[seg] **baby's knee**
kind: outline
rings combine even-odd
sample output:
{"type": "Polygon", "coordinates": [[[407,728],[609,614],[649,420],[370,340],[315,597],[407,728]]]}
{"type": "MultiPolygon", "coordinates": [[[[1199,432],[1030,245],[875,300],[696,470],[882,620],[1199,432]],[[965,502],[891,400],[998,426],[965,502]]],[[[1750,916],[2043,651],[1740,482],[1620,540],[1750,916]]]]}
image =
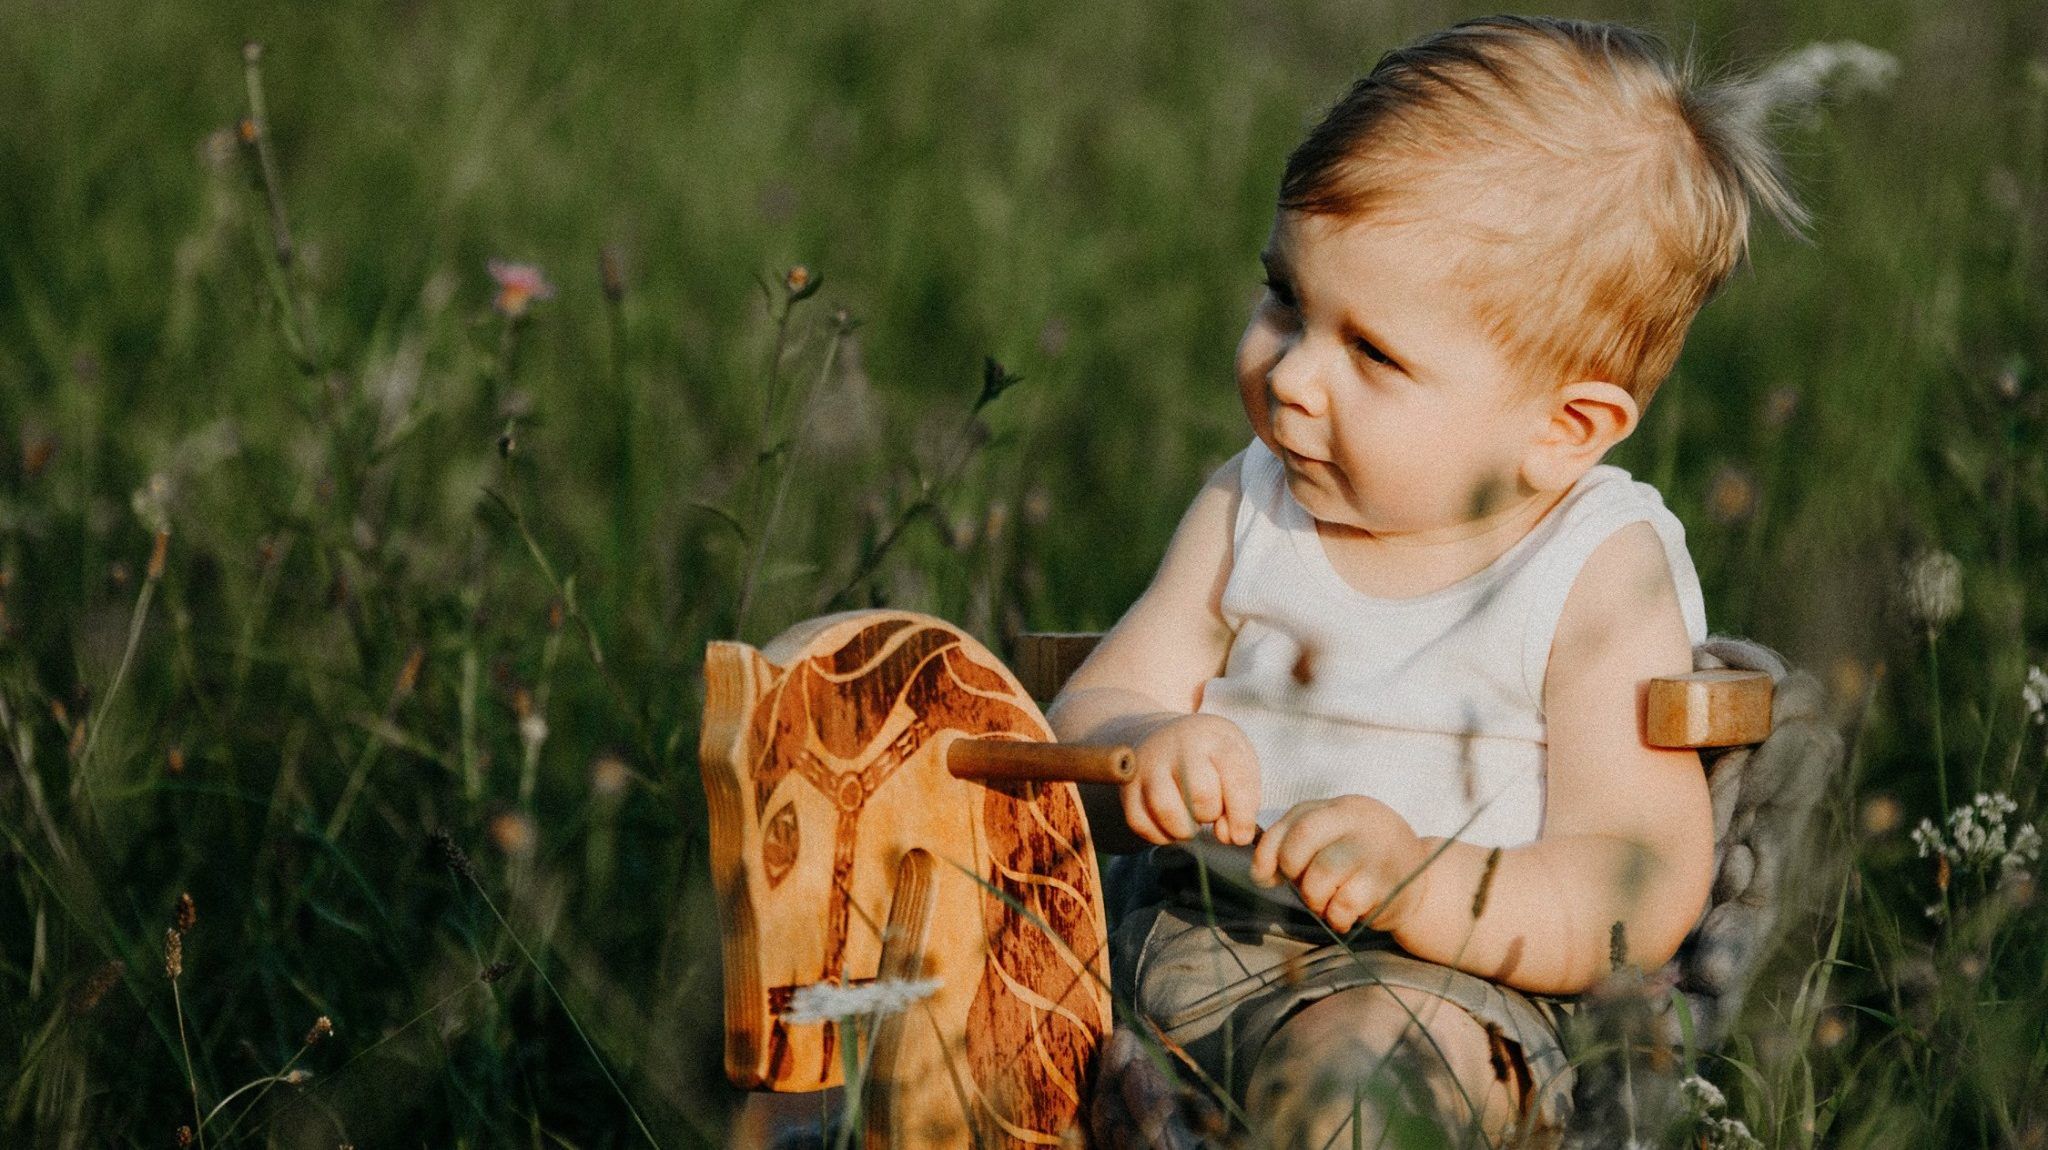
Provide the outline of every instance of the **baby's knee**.
{"type": "Polygon", "coordinates": [[[1374,986],[1342,990],[1301,1009],[1277,1030],[1259,1056],[1246,1091],[1246,1112],[1265,1143],[1271,1146],[1348,1146],[1361,1134],[1365,1145],[1486,1145],[1501,1132],[1513,1107],[1488,1069],[1484,1030],[1460,1008],[1432,996],[1374,986]]]}

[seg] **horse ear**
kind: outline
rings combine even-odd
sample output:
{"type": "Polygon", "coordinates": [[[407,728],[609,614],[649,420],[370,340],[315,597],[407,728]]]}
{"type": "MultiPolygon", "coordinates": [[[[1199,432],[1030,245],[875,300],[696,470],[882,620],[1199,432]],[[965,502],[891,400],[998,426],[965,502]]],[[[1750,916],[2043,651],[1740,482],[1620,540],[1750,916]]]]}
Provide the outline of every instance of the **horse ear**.
{"type": "Polygon", "coordinates": [[[754,936],[755,911],[742,875],[750,765],[760,741],[749,728],[761,697],[781,675],[757,649],[743,643],[720,641],[708,644],[704,667],[705,699],[699,747],[700,770],[710,809],[710,859],[715,883],[731,893],[724,933],[727,967],[725,1014],[727,1022],[726,1069],[730,1081],[743,1088],[756,1088],[767,1079],[768,1022],[758,1006],[762,996],[754,936]]]}

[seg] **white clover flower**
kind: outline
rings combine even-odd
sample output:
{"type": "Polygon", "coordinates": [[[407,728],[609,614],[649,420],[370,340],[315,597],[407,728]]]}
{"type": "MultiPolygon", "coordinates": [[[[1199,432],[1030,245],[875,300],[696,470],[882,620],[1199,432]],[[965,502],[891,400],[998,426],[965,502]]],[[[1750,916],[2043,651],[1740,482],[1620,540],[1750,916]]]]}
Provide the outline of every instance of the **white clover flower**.
{"type": "Polygon", "coordinates": [[[784,1019],[793,1024],[813,1023],[855,1016],[881,1017],[898,1013],[936,992],[943,983],[938,979],[921,980],[879,980],[851,985],[816,983],[799,988],[793,993],[784,1019]]]}
{"type": "Polygon", "coordinates": [[[1722,1092],[1713,1084],[1699,1075],[1689,1075],[1680,1081],[1678,1088],[1681,1099],[1694,1115],[1703,1118],[1725,1108],[1726,1100],[1722,1092]]]}
{"type": "Polygon", "coordinates": [[[2036,725],[2048,725],[2048,671],[2037,665],[2029,667],[2022,693],[2022,701],[2027,714],[2036,725]]]}

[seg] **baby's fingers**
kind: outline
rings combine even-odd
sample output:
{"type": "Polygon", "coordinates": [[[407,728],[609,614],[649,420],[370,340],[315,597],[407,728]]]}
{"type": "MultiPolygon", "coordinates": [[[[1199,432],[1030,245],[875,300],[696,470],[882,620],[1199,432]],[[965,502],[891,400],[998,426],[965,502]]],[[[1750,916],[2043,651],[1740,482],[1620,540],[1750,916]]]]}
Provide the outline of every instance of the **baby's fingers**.
{"type": "Polygon", "coordinates": [[[1175,772],[1153,771],[1139,782],[1145,811],[1164,837],[1160,841],[1174,841],[1192,838],[1196,831],[1196,825],[1175,772]]]}
{"type": "Polygon", "coordinates": [[[1257,884],[1271,886],[1291,876],[1282,872],[1279,865],[1279,852],[1294,832],[1302,807],[1298,805],[1287,811],[1258,837],[1253,850],[1250,876],[1257,884]]]}
{"type": "Polygon", "coordinates": [[[1220,810],[1214,821],[1216,835],[1221,841],[1237,845],[1250,845],[1258,833],[1257,819],[1260,799],[1259,775],[1256,763],[1245,757],[1219,751],[1210,760],[1220,787],[1220,810]]]}

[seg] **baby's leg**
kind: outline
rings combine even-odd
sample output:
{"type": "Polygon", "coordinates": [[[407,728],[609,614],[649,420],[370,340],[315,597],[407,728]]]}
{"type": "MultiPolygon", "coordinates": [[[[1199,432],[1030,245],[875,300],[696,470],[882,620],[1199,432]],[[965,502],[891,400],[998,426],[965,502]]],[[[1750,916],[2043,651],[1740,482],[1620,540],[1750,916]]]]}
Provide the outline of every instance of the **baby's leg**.
{"type": "Polygon", "coordinates": [[[1481,1023],[1459,1006],[1426,992],[1374,985],[1340,990],[1297,1011],[1275,1032],[1259,1057],[1246,1090],[1246,1111],[1262,1144],[1272,1147],[1320,1148],[1501,1145],[1515,1133],[1524,1100],[1512,1057],[1496,1058],[1498,1047],[1481,1023]]]}

